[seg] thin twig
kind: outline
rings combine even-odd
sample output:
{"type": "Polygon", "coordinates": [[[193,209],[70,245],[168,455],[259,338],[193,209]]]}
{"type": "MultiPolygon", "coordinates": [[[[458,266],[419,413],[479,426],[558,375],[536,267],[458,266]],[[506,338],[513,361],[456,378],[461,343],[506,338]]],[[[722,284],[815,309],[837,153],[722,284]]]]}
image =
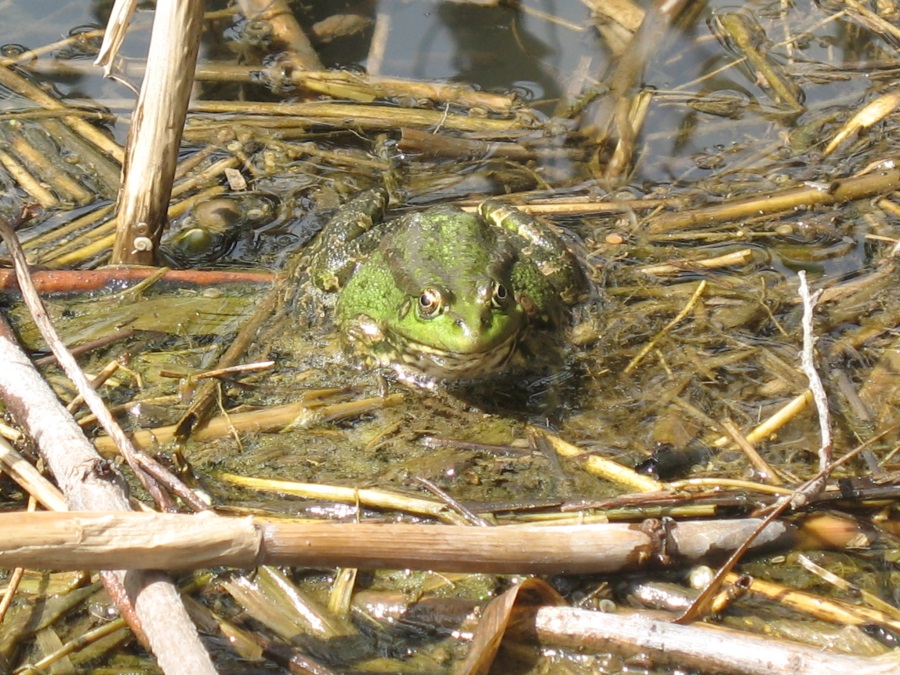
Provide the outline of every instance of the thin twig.
{"type": "Polygon", "coordinates": [[[646,355],[655,348],[656,344],[688,314],[699,301],[707,286],[707,280],[702,280],[698,285],[693,295],[683,309],[649,342],[640,351],[629,363],[624,370],[624,374],[629,374],[634,371],[646,355]]]}
{"type": "MultiPolygon", "coordinates": [[[[798,273],[799,281],[799,291],[803,305],[802,329],[803,333],[803,347],[801,353],[801,367],[809,381],[809,385],[817,411],[820,431],[819,464],[819,472],[823,471],[831,464],[833,447],[830,418],[827,395],[814,363],[814,349],[815,341],[813,326],[813,316],[815,306],[822,293],[821,289],[812,295],[807,283],[805,270],[798,273]]],[[[807,499],[810,493],[815,493],[824,488],[825,474],[823,474],[821,480],[806,490],[803,499],[807,499]]]]}

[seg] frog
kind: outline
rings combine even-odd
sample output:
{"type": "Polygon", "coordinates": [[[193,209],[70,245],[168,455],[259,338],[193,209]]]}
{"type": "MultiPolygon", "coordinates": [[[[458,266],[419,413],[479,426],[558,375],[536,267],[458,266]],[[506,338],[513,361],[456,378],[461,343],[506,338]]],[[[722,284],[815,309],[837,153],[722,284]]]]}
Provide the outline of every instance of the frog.
{"type": "Polygon", "coordinates": [[[307,264],[312,283],[322,292],[337,294],[332,314],[348,351],[362,364],[393,369],[402,380],[428,386],[437,382],[471,381],[505,370],[531,330],[559,328],[568,308],[586,297],[589,289],[587,273],[563,239],[548,225],[506,203],[493,199],[483,200],[473,212],[446,203],[385,220],[390,195],[382,188],[371,188],[354,197],[325,224],[315,242],[307,264]]]}

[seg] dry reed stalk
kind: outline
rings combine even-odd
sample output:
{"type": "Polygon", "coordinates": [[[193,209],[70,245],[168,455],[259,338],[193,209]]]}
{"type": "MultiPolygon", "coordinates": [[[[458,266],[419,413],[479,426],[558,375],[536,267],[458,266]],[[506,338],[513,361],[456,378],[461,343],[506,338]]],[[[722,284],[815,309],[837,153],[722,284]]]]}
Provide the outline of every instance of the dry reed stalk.
{"type": "Polygon", "coordinates": [[[338,486],[296,482],[291,481],[253,478],[231,474],[220,474],[219,479],[234,485],[253,490],[273,492],[305,498],[401,512],[427,518],[433,518],[449,524],[464,525],[468,524],[466,519],[459,516],[444,503],[420,498],[385,489],[338,486]]]}
{"type": "MultiPolygon", "coordinates": [[[[57,165],[58,157],[53,157],[47,148],[40,148],[31,142],[26,130],[22,129],[17,133],[11,134],[10,143],[16,154],[42,178],[42,182],[50,185],[67,205],[85,205],[93,201],[95,197],[91,191],[84,187],[57,165]]],[[[35,140],[48,140],[39,138],[35,140]]]]}
{"type": "MultiPolygon", "coordinates": [[[[205,513],[190,515],[146,512],[66,513],[37,512],[0,515],[0,565],[63,569],[198,569],[221,566],[252,568],[261,564],[314,567],[349,567],[371,569],[414,569],[459,572],[557,574],[612,572],[660,564],[682,564],[733,550],[761,525],[760,518],[669,523],[665,528],[646,528],[630,523],[607,523],[563,526],[517,525],[498,527],[476,527],[400,523],[268,522],[247,518],[226,518],[205,513]]],[[[778,522],[767,524],[753,546],[784,546],[795,540],[793,527],[778,522]]]]}
{"type": "Polygon", "coordinates": [[[58,207],[59,203],[55,195],[35,177],[14,157],[4,151],[0,150],[0,163],[13,178],[20,187],[43,208],[50,209],[58,207]]]}
{"type": "MultiPolygon", "coordinates": [[[[849,625],[865,625],[872,624],[881,626],[892,631],[900,631],[900,621],[897,617],[895,608],[889,613],[875,609],[827,598],[787,587],[783,585],[754,578],[750,583],[748,590],[763,596],[793,610],[828,622],[849,625]]],[[[726,578],[726,582],[735,583],[739,579],[739,575],[731,573],[726,578]]]]}
{"type": "MultiPolygon", "coordinates": [[[[306,426],[354,416],[375,409],[397,405],[403,400],[403,394],[393,394],[386,397],[376,397],[329,405],[317,403],[300,402],[271,407],[256,411],[239,413],[216,417],[192,433],[192,439],[199,440],[224,437],[237,432],[251,433],[282,430],[291,426],[306,426]]],[[[132,434],[132,441],[137,448],[150,448],[175,441],[180,426],[174,425],[138,430],[132,434]]],[[[94,440],[96,449],[105,456],[114,456],[117,452],[116,444],[108,437],[99,437],[94,440]]]]}
{"type": "Polygon", "coordinates": [[[199,0],[161,0],[157,4],[148,56],[148,65],[132,120],[123,172],[123,180],[118,199],[117,226],[112,259],[114,263],[154,264],[166,217],[184,124],[186,118],[199,46],[203,5],[199,0]]]}
{"type": "Polygon", "coordinates": [[[829,184],[793,188],[773,193],[769,192],[742,198],[718,205],[662,214],[651,218],[647,226],[647,231],[652,234],[670,233],[683,228],[700,227],[729,222],[739,222],[746,219],[821,206],[830,206],[858,199],[864,199],[888,193],[900,187],[900,168],[893,168],[893,160],[881,163],[882,168],[868,173],[834,181],[829,184]]]}
{"type": "Polygon", "coordinates": [[[504,119],[475,117],[438,110],[400,108],[378,105],[335,103],[326,101],[302,102],[258,102],[194,101],[192,111],[221,114],[236,113],[247,115],[262,115],[273,118],[259,121],[267,125],[276,125],[278,116],[292,126],[315,124],[344,128],[377,129],[393,129],[405,126],[448,129],[462,131],[495,133],[514,136],[525,130],[537,130],[537,124],[520,116],[504,119]]]}
{"type": "Polygon", "coordinates": [[[659,492],[665,490],[665,485],[650,476],[638,473],[631,468],[597,455],[589,453],[582,449],[567,442],[555,435],[535,430],[533,432],[547,439],[558,454],[563,457],[571,459],[579,459],[583,461],[585,470],[591,474],[630,488],[645,492],[659,492]]]}
{"type": "MultiPolygon", "coordinates": [[[[56,111],[66,110],[67,106],[56,99],[39,87],[33,84],[17,73],[5,67],[0,67],[0,84],[31,100],[44,108],[56,111]]],[[[121,162],[123,156],[122,149],[99,129],[77,115],[73,114],[62,117],[62,121],[74,132],[74,136],[83,138],[95,146],[94,155],[97,148],[121,162]]]]}

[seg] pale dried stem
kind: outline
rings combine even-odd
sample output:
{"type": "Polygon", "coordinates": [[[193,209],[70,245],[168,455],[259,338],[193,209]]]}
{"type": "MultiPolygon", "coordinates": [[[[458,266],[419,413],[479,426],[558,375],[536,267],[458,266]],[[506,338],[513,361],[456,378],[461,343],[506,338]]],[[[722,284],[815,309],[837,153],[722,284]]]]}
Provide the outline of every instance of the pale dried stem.
{"type": "MultiPolygon", "coordinates": [[[[790,401],[764,421],[745,435],[746,440],[751,443],[755,443],[767,438],[791,421],[801,412],[807,408],[812,399],[812,393],[808,390],[790,401]]],[[[711,445],[720,449],[732,443],[732,439],[728,435],[717,438],[711,445]]]]}
{"type": "Polygon", "coordinates": [[[59,203],[55,195],[27,170],[19,161],[9,154],[0,149],[0,163],[13,178],[19,187],[29,194],[40,206],[46,209],[52,209],[58,207],[59,203]]]}
{"type": "MultiPolygon", "coordinates": [[[[257,102],[195,101],[192,107],[193,111],[215,113],[235,113],[249,116],[242,121],[249,126],[251,121],[250,115],[263,115],[267,117],[257,122],[268,127],[275,127],[287,124],[298,126],[314,124],[331,125],[341,128],[382,129],[393,129],[405,126],[435,128],[489,133],[494,132],[510,137],[540,128],[536,122],[519,117],[504,119],[471,116],[459,114],[447,114],[442,110],[399,108],[382,105],[368,105],[330,102],[326,101],[298,102],[257,102]]],[[[196,126],[203,124],[203,119],[197,121],[196,126]]]]}
{"type": "MultiPolygon", "coordinates": [[[[290,426],[304,427],[361,414],[374,409],[398,405],[403,399],[402,394],[393,394],[386,397],[376,397],[324,406],[319,403],[300,402],[271,407],[256,411],[237,413],[213,418],[206,424],[194,431],[191,436],[194,440],[218,438],[237,432],[257,433],[267,431],[278,431],[290,426]]],[[[132,440],[136,447],[149,448],[175,440],[179,428],[177,424],[138,430],[133,433],[132,440]]],[[[112,456],[117,453],[116,443],[109,437],[99,437],[94,440],[97,450],[103,455],[112,456]]]]}
{"type": "Polygon", "coordinates": [[[694,293],[688,302],[676,316],[653,337],[631,360],[624,370],[625,375],[634,371],[646,355],[651,352],[662,338],[687,316],[694,307],[700,300],[707,286],[706,280],[702,280],[698,285],[694,293]]]}
{"type": "MultiPolygon", "coordinates": [[[[703,559],[713,551],[730,551],[760,526],[760,519],[713,520],[672,523],[664,532],[646,532],[631,523],[600,523],[556,526],[528,525],[481,527],[403,523],[267,522],[250,518],[226,518],[210,514],[112,513],[39,513],[0,514],[0,565],[68,569],[129,567],[135,569],[200,569],[220,566],[253,568],[263,564],[308,567],[355,567],[369,569],[431,569],[446,572],[522,573],[584,573],[618,571],[652,564],[668,550],[674,564],[703,559]]],[[[790,525],[773,522],[764,528],[757,545],[790,545],[795,536],[790,525]]]]}
{"type": "Polygon", "coordinates": [[[30,143],[24,135],[14,134],[10,140],[12,148],[23,161],[42,177],[42,182],[49,184],[65,201],[71,204],[84,205],[91,203],[95,197],[93,193],[79,183],[56,164],[53,157],[49,156],[30,143]]]}
{"type": "Polygon", "coordinates": [[[117,77],[115,62],[120,47],[127,33],[127,29],[132,15],[138,4],[138,0],[116,0],[111,11],[98,55],[94,62],[94,66],[102,66],[105,77],[117,77]]]}
{"type": "MultiPolygon", "coordinates": [[[[318,70],[292,70],[276,65],[248,65],[220,62],[214,63],[200,62],[195,71],[195,81],[260,84],[260,81],[274,88],[290,86],[331,97],[369,103],[378,98],[401,98],[430,101],[436,104],[451,103],[466,107],[482,108],[492,112],[509,113],[516,105],[517,100],[514,95],[478,90],[461,83],[415,80],[357,72],[318,70]]],[[[39,61],[28,64],[29,71],[45,77],[86,77],[94,74],[91,65],[75,61],[39,61]]],[[[128,77],[141,78],[146,71],[146,63],[130,61],[124,70],[128,77]]],[[[80,109],[69,111],[50,111],[58,115],[97,115],[96,111],[80,109]]],[[[16,113],[20,117],[26,113],[16,113]]],[[[27,113],[31,118],[35,113],[27,113]]]]}
{"type": "Polygon", "coordinates": [[[645,492],[660,492],[666,489],[665,484],[647,475],[638,473],[634,469],[595,454],[590,453],[565,441],[556,435],[533,429],[531,433],[537,433],[548,440],[557,454],[568,459],[577,459],[583,461],[584,470],[593,475],[629,488],[645,492]]]}
{"type": "Polygon", "coordinates": [[[691,269],[713,269],[731,266],[749,264],[753,259],[753,250],[748,248],[719,256],[695,260],[687,260],[679,264],[656,264],[637,268],[638,271],[645,274],[658,276],[678,274],[691,269]]]}
{"type": "MultiPolygon", "coordinates": [[[[42,107],[52,110],[65,110],[67,106],[46,92],[11,70],[0,66],[0,84],[31,100],[42,107]]],[[[123,156],[123,150],[112,139],[95,126],[76,115],[70,115],[62,118],[63,122],[78,136],[82,137],[121,163],[123,156]]]]}
{"type": "Polygon", "coordinates": [[[58,488],[51,483],[29,462],[8,443],[0,438],[0,468],[33,498],[45,508],[54,511],[64,511],[68,510],[64,495],[58,488]]]}
{"type": "Polygon", "coordinates": [[[652,218],[648,225],[648,232],[652,234],[666,233],[683,228],[707,226],[727,222],[739,222],[746,219],[818,206],[828,206],[887,193],[900,188],[900,169],[892,168],[892,164],[885,163],[883,168],[875,172],[835,181],[827,185],[794,188],[774,193],[770,192],[714,206],[695,209],[685,209],[675,213],[667,213],[652,218]]]}
{"type": "MultiPolygon", "coordinates": [[[[900,631],[900,621],[896,616],[896,609],[891,613],[823,597],[794,589],[772,582],[754,578],[748,589],[793,610],[827,622],[858,626],[866,624],[881,625],[893,631],[900,631]]],[[[725,578],[728,583],[738,582],[739,575],[731,573],[725,578]]]]}
{"type": "Polygon", "coordinates": [[[439,520],[448,524],[461,525],[469,524],[467,519],[450,510],[444,503],[412,496],[388,490],[375,488],[360,488],[247,477],[231,474],[220,474],[219,479],[233,485],[248,489],[286,494],[304,498],[378,509],[397,511],[439,520]]]}
{"type": "Polygon", "coordinates": [[[722,426],[745,455],[754,467],[762,479],[773,485],[781,485],[783,484],[775,472],[754,447],[749,443],[735,423],[730,418],[722,421],[722,426]]]}
{"type": "Polygon", "coordinates": [[[157,4],[147,61],[148,65],[132,120],[123,172],[123,180],[118,199],[118,221],[112,259],[114,263],[154,264],[166,217],[185,119],[187,114],[199,46],[203,5],[199,0],[160,0],[157,4]]]}

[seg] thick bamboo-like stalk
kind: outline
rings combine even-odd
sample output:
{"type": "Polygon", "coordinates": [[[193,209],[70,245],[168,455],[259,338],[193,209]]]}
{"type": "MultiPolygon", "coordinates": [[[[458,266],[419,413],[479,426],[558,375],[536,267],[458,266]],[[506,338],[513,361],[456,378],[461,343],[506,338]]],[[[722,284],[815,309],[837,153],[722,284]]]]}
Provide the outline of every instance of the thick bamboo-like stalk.
{"type": "MultiPolygon", "coordinates": [[[[134,569],[196,569],[219,566],[251,568],[261,564],[322,567],[340,566],[373,569],[431,569],[447,572],[530,573],[585,573],[619,571],[660,563],[660,556],[671,562],[684,562],[735,549],[760,522],[757,518],[673,523],[663,531],[651,531],[634,524],[610,523],[558,526],[472,527],[397,523],[273,522],[199,515],[147,513],[21,513],[0,514],[0,565],[60,569],[99,569],[128,567],[134,569]]],[[[793,539],[791,526],[775,522],[767,527],[754,545],[785,545],[793,539]]]]}
{"type": "MultiPolygon", "coordinates": [[[[511,94],[477,90],[463,83],[417,80],[347,71],[286,69],[279,63],[268,65],[254,65],[219,62],[199,62],[195,72],[195,80],[212,82],[253,83],[287,84],[330,97],[369,103],[379,98],[393,98],[426,99],[437,105],[449,103],[467,107],[476,107],[499,113],[509,113],[516,107],[516,97],[511,94]]],[[[26,64],[29,72],[46,77],[82,77],[94,74],[93,67],[84,61],[37,61],[26,64]]],[[[127,77],[138,79],[146,72],[146,64],[131,60],[122,67],[127,77]]],[[[84,116],[98,113],[77,109],[68,114],[84,116]]],[[[55,113],[62,115],[64,111],[55,113]]]]}
{"type": "Polygon", "coordinates": [[[112,259],[114,263],[154,264],[167,212],[183,129],[188,107],[199,46],[203,3],[198,0],[160,0],[157,5],[148,57],[148,66],[132,121],[123,171],[123,183],[119,194],[118,225],[112,259]]]}

